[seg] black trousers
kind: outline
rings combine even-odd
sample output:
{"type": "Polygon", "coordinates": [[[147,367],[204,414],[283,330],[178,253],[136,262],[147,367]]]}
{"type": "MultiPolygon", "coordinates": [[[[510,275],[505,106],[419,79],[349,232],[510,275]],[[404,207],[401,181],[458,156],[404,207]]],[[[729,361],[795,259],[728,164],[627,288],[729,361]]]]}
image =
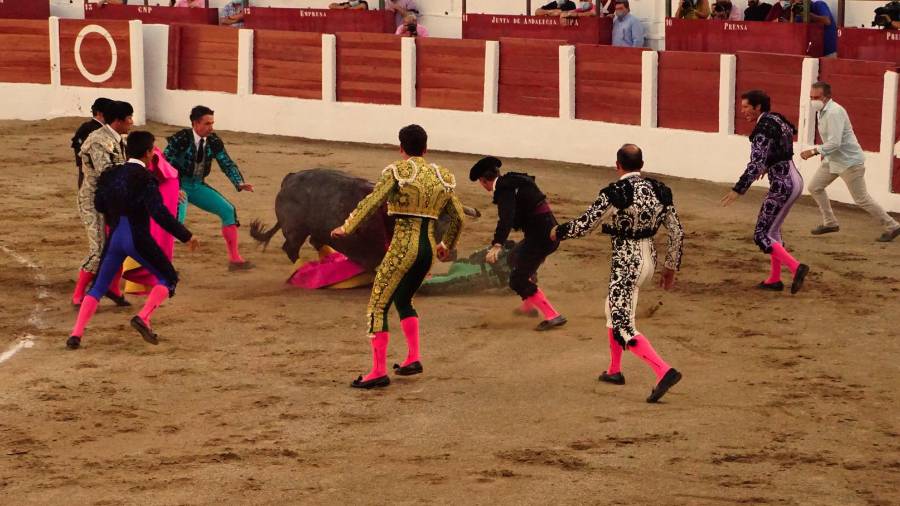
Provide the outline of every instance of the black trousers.
{"type": "Polygon", "coordinates": [[[524,228],[524,239],[514,247],[509,256],[509,263],[511,270],[509,285],[522,299],[526,299],[534,295],[538,288],[535,281],[537,271],[546,258],[558,249],[559,242],[550,241],[550,231],[558,225],[554,215],[550,212],[532,216],[527,221],[524,228]]]}

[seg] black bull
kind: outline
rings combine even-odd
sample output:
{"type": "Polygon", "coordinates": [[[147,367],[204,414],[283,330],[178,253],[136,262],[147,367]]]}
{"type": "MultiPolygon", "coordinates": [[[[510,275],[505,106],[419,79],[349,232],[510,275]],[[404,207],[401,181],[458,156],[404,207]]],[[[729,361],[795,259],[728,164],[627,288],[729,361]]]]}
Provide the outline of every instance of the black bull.
{"type": "MultiPolygon", "coordinates": [[[[257,242],[267,245],[280,228],[286,240],[282,248],[293,263],[297,261],[301,247],[307,240],[317,250],[324,245],[330,246],[367,270],[374,270],[383,258],[393,233],[393,218],[388,216],[384,207],[362,225],[355,233],[342,238],[332,239],[329,232],[340,225],[361,200],[373,190],[374,186],[372,182],[332,169],[310,169],[285,176],[275,202],[276,223],[270,230],[264,231],[265,226],[257,220],[251,222],[250,233],[257,242]]],[[[444,213],[437,222],[435,232],[438,243],[446,228],[449,219],[444,213]]],[[[466,215],[474,217],[481,216],[477,210],[465,207],[466,215]]]]}

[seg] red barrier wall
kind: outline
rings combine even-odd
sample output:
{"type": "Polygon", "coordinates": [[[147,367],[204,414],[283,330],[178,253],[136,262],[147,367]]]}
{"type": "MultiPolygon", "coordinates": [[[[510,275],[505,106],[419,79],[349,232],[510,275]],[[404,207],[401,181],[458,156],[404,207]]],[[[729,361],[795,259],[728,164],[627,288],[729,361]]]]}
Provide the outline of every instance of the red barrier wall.
{"type": "Polygon", "coordinates": [[[9,83],[27,83],[50,84],[49,29],[48,20],[0,19],[0,47],[5,48],[0,53],[0,82],[9,83]]]}
{"type": "Polygon", "coordinates": [[[485,42],[477,40],[464,40],[429,38],[416,38],[416,106],[421,107],[470,111],[483,111],[485,47],[485,42]]]}
{"type": "Polygon", "coordinates": [[[799,109],[800,103],[803,56],[742,52],[737,52],[735,123],[735,133],[741,135],[749,135],[756,124],[746,121],[740,110],[741,101],[740,94],[755,89],[765,90],[771,98],[773,111],[781,113],[796,127],[799,123],[799,109]]]}
{"type": "Polygon", "coordinates": [[[128,21],[93,21],[60,19],[59,27],[61,85],[109,88],[131,88],[130,39],[128,21]],[[76,47],[78,37],[82,37],[80,47],[76,47]],[[89,24],[100,29],[88,28],[89,24]],[[114,59],[113,48],[116,54],[114,59]]]}
{"type": "Polygon", "coordinates": [[[665,40],[666,50],[730,53],[751,49],[759,52],[801,55],[819,57],[823,55],[823,26],[816,24],[706,20],[693,20],[666,18],[665,40]]]}
{"type": "Polygon", "coordinates": [[[880,150],[880,136],[884,72],[895,68],[895,64],[887,62],[874,62],[828,58],[821,58],[820,63],[819,79],[832,85],[833,99],[846,109],[857,137],[864,150],[876,152],[880,150]]]}
{"type": "Polygon", "coordinates": [[[641,110],[642,49],[617,47],[600,45],[587,45],[577,44],[576,49],[576,118],[624,124],[640,125],[641,110]]]}
{"type": "Polygon", "coordinates": [[[611,44],[612,34],[612,18],[604,17],[581,17],[563,21],[558,17],[547,17],[483,14],[466,14],[463,19],[463,39],[498,40],[509,37],[517,38],[563,40],[569,43],[600,44],[611,44]]]}
{"type": "Polygon", "coordinates": [[[718,131],[718,108],[720,61],[720,55],[715,53],[694,53],[671,51],[659,52],[658,81],[658,127],[714,132],[718,131]]]}
{"type": "Polygon", "coordinates": [[[312,99],[322,99],[322,38],[320,34],[265,30],[255,30],[253,46],[253,93],[257,94],[312,99]]]}
{"type": "Polygon", "coordinates": [[[133,5],[102,5],[85,3],[84,8],[85,19],[93,20],[100,19],[131,20],[140,20],[144,23],[151,24],[169,24],[173,23],[219,25],[218,9],[192,8],[133,5]]]}
{"type": "Polygon", "coordinates": [[[4,0],[0,2],[0,18],[11,19],[40,19],[47,20],[50,16],[49,1],[37,0],[4,0]]]}
{"type": "Polygon", "coordinates": [[[396,28],[395,21],[395,14],[389,11],[381,10],[371,10],[367,11],[287,8],[252,7],[245,9],[245,28],[283,30],[322,33],[355,32],[382,33],[394,33],[396,28]]]}
{"type": "Polygon", "coordinates": [[[340,101],[400,105],[401,61],[401,37],[387,34],[352,33],[337,33],[336,37],[337,41],[337,100],[340,101]]]}
{"type": "Polygon", "coordinates": [[[214,91],[237,93],[238,44],[238,30],[228,27],[188,25],[177,25],[170,25],[169,36],[168,81],[167,89],[214,91]]]}
{"type": "Polygon", "coordinates": [[[839,28],[838,33],[838,54],[840,58],[875,61],[888,61],[900,64],[900,34],[894,30],[878,30],[855,28],[839,28]]]}
{"type": "Polygon", "coordinates": [[[499,101],[498,112],[537,116],[559,117],[559,46],[566,43],[561,40],[534,40],[506,38],[500,40],[499,101]]]}

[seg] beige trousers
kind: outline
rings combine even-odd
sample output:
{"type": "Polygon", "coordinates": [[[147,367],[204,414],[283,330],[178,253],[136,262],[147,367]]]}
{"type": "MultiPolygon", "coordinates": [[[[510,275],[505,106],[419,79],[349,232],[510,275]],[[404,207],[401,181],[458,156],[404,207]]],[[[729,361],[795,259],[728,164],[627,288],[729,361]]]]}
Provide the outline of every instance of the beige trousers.
{"type": "Polygon", "coordinates": [[[860,207],[878,220],[883,228],[888,231],[892,231],[900,226],[897,221],[890,217],[874,200],[867,191],[865,180],[865,165],[858,165],[848,168],[840,174],[831,173],[828,162],[822,162],[808,185],[808,189],[816,202],[822,214],[824,226],[837,226],[838,223],[825,188],[839,177],[843,179],[856,205],[860,207]]]}

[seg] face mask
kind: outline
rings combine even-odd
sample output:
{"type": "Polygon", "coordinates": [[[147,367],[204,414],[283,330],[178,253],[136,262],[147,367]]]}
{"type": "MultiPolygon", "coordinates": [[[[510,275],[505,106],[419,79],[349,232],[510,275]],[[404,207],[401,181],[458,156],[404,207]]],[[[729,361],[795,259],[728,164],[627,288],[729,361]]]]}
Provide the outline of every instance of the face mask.
{"type": "Polygon", "coordinates": [[[361,0],[349,0],[349,2],[348,2],[351,7],[355,7],[355,6],[359,5],[360,1],[361,0]]]}
{"type": "Polygon", "coordinates": [[[580,9],[584,11],[587,11],[591,9],[592,5],[590,2],[582,2],[580,5],[580,9]]]}
{"type": "Polygon", "coordinates": [[[617,17],[623,17],[626,13],[627,12],[621,11],[615,11],[614,15],[617,17]]]}
{"type": "Polygon", "coordinates": [[[811,100],[810,103],[811,107],[814,112],[818,112],[822,111],[825,105],[824,101],[822,100],[811,100]]]}
{"type": "Polygon", "coordinates": [[[781,3],[783,8],[785,9],[789,9],[791,6],[791,1],[789,0],[783,0],[781,3]]]}

